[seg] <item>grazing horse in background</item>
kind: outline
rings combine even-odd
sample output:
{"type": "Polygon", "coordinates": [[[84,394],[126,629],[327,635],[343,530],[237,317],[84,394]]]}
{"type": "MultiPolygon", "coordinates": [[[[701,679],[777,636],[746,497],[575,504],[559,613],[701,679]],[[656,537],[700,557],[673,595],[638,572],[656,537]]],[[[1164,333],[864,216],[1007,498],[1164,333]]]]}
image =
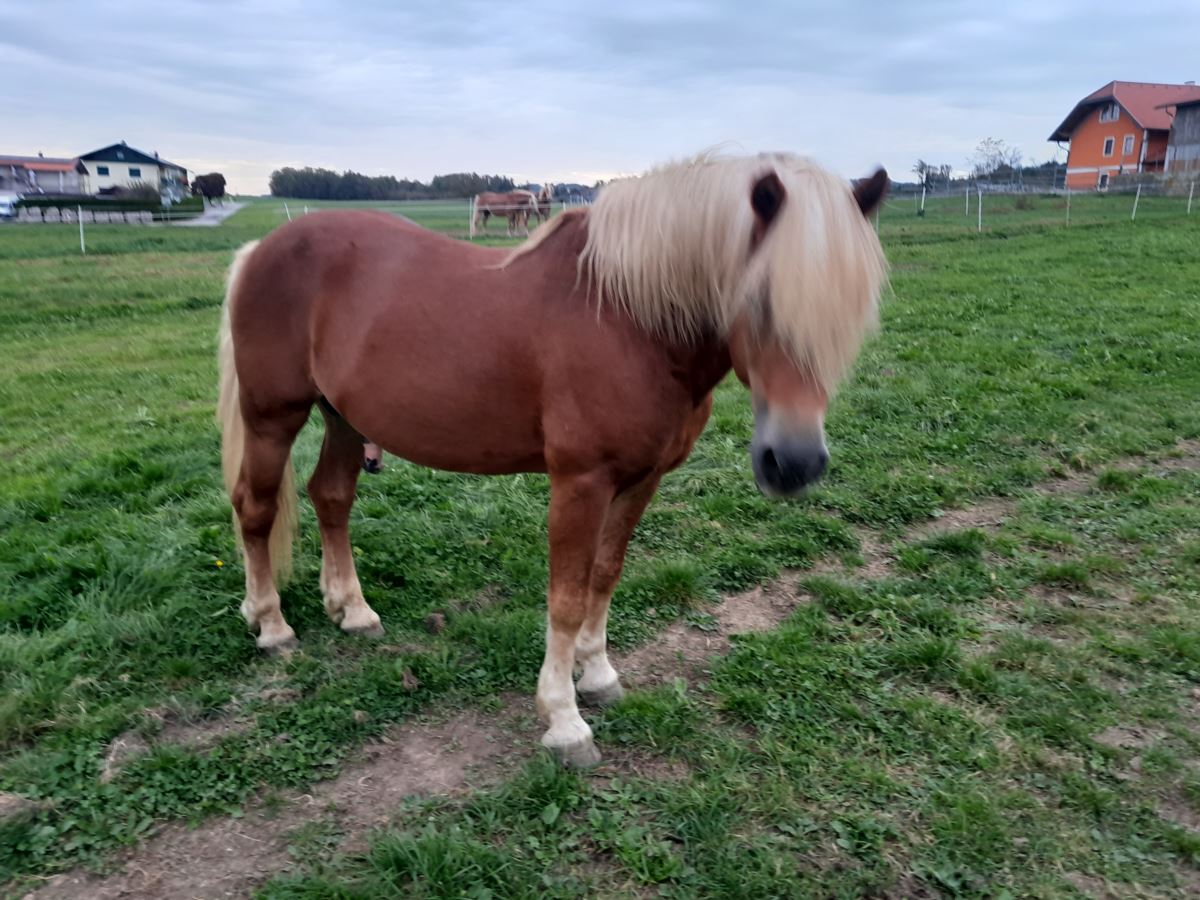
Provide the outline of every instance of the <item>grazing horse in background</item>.
{"type": "Polygon", "coordinates": [[[547,472],[550,478],[548,624],[536,704],[548,728],[541,741],[567,765],[588,766],[600,757],[575,700],[612,703],[623,691],[605,650],[608,609],[632,533],[663,476],[686,460],[710,414],[713,390],[731,369],[749,389],[755,414],[750,453],[755,480],[767,496],[790,497],[821,476],[828,458],[822,427],[827,403],[874,323],[887,263],[867,216],[879,205],[888,181],[882,170],[853,186],[805,159],[784,154],[741,158],[701,157],[608,186],[591,208],[562,213],[513,252],[459,242],[380,212],[328,211],[301,217],[238,252],[230,270],[219,336],[220,399],[224,476],[240,528],[247,580],[242,612],[264,650],[289,649],[297,639],[281,613],[277,586],[288,574],[297,507],[290,458],[293,441],[316,404],[325,420],[324,442],[308,488],[321,530],[321,587],[327,614],[347,632],[382,633],[381,619],[364,601],[347,530],[365,434],[395,456],[434,468],[480,474],[547,472]]]}
{"type": "Polygon", "coordinates": [[[551,212],[555,185],[548,183],[542,186],[536,198],[537,214],[540,223],[549,219],[551,212]]]}
{"type": "Polygon", "coordinates": [[[530,214],[538,215],[537,199],[529,190],[514,190],[506,193],[492,192],[482,192],[474,197],[474,216],[472,224],[472,237],[475,229],[481,228],[486,233],[487,220],[492,216],[508,218],[508,234],[511,238],[519,225],[524,234],[528,234],[528,221],[530,214]]]}

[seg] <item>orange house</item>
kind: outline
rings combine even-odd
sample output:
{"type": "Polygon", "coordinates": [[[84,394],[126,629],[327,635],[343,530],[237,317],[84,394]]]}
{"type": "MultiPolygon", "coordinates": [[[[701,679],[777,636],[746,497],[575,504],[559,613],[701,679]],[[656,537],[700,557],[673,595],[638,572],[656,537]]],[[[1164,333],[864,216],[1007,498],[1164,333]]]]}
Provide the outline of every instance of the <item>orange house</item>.
{"type": "Polygon", "coordinates": [[[1113,81],[1081,100],[1048,139],[1057,142],[1069,142],[1066,182],[1070,188],[1106,190],[1111,177],[1121,174],[1163,171],[1175,104],[1200,99],[1200,88],[1193,84],[1165,84],[1113,81]]]}

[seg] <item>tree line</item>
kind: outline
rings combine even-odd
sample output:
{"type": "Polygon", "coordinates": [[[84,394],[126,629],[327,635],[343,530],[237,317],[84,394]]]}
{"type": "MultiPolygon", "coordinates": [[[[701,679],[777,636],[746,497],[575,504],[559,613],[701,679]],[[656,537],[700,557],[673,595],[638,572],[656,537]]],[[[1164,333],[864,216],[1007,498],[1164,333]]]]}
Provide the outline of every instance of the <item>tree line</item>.
{"type": "Polygon", "coordinates": [[[340,173],[327,169],[306,167],[301,169],[286,167],[271,173],[269,184],[271,195],[281,197],[320,200],[401,200],[469,197],[484,191],[509,191],[515,188],[514,180],[506,176],[471,173],[454,173],[436,176],[427,184],[417,180],[399,179],[393,176],[369,176],[351,171],[340,173]]]}
{"type": "Polygon", "coordinates": [[[965,173],[957,172],[952,165],[931,163],[918,159],[911,170],[917,177],[916,186],[930,189],[949,188],[956,184],[979,183],[1023,185],[1027,181],[1052,187],[1066,168],[1053,160],[1040,163],[1025,162],[1021,151],[1002,140],[989,137],[981,140],[968,161],[968,168],[965,173]]]}

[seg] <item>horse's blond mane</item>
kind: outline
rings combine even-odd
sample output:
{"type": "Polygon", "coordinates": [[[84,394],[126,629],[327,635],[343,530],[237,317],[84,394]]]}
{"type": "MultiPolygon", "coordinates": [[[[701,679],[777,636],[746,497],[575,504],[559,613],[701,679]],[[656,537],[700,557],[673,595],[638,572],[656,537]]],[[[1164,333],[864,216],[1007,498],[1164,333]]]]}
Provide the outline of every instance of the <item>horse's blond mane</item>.
{"type": "MultiPolygon", "coordinates": [[[[708,328],[727,330],[741,314],[758,305],[756,320],[767,323],[775,335],[831,392],[855,358],[865,334],[875,325],[877,300],[886,280],[886,263],[876,235],[856,203],[849,184],[808,159],[781,154],[734,158],[706,155],[657,168],[644,176],[610,183],[586,214],[587,239],[578,264],[601,302],[617,304],[646,329],[685,341],[708,328]],[[760,244],[752,251],[755,216],[749,201],[757,178],[774,171],[786,189],[786,198],[760,244]]],[[[562,215],[543,226],[509,257],[510,261],[535,250],[562,225],[562,215]]]]}

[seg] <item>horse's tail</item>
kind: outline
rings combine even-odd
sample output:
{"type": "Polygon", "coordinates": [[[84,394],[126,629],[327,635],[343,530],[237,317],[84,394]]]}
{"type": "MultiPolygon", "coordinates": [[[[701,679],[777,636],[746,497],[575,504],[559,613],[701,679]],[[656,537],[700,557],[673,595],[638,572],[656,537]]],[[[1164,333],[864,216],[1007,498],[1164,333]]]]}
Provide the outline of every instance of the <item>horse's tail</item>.
{"type": "MultiPolygon", "coordinates": [[[[218,336],[219,393],[216,416],[222,434],[222,466],[225,489],[232,500],[241,471],[245,444],[245,423],[241,411],[239,381],[235,365],[233,336],[231,327],[230,306],[242,268],[259,243],[255,241],[243,245],[237,252],[228,272],[226,290],[218,336]]],[[[292,544],[297,525],[297,497],[290,457],[285,467],[277,498],[277,511],[268,544],[273,573],[277,582],[282,585],[290,577],[292,565],[292,544]]],[[[241,530],[235,513],[234,518],[235,532],[240,546],[241,530]]]]}

